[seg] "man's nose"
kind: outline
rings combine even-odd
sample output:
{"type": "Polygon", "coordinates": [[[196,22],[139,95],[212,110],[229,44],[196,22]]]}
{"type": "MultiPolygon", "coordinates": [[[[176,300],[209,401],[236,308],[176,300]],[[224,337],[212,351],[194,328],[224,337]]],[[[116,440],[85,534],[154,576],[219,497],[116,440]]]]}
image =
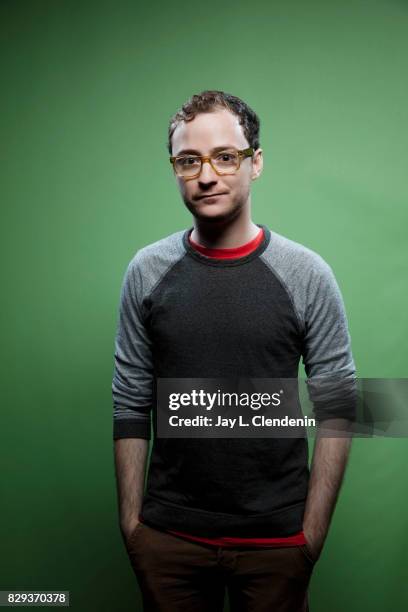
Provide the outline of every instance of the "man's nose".
{"type": "Polygon", "coordinates": [[[207,182],[217,180],[217,176],[218,176],[212,167],[209,161],[204,161],[202,164],[201,172],[198,178],[200,180],[198,181],[207,182]]]}

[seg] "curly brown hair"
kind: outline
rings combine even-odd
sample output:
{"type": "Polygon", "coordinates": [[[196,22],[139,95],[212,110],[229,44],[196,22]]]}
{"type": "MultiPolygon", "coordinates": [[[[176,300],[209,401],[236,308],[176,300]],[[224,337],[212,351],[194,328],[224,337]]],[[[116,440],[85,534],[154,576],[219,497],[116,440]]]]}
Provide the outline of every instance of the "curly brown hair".
{"type": "Polygon", "coordinates": [[[172,154],[172,136],[178,124],[182,121],[192,121],[198,113],[210,112],[225,108],[239,117],[239,122],[243,129],[244,134],[249,144],[254,150],[258,149],[260,145],[259,141],[260,121],[256,113],[241,99],[233,95],[217,90],[205,90],[198,94],[193,94],[170,119],[168,131],[168,140],[166,144],[170,155],[172,154]]]}

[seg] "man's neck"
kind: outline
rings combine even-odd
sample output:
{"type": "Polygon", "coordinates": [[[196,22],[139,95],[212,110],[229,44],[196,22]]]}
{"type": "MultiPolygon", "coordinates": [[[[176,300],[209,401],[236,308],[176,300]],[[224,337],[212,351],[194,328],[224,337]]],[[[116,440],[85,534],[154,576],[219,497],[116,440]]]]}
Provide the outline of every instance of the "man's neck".
{"type": "Polygon", "coordinates": [[[261,229],[249,218],[241,217],[225,223],[207,222],[200,219],[194,219],[194,228],[189,237],[196,243],[205,247],[214,249],[221,248],[235,248],[247,243],[256,237],[261,229]]]}

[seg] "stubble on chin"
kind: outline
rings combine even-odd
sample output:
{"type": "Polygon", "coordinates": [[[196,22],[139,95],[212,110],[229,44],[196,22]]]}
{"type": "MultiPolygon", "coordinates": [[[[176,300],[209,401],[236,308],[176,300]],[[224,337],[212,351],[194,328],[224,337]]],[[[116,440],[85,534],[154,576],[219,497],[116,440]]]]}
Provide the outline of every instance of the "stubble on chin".
{"type": "MultiPolygon", "coordinates": [[[[242,204],[236,204],[218,213],[207,214],[201,211],[209,207],[203,207],[194,203],[189,202],[191,201],[184,200],[185,205],[190,212],[197,220],[204,221],[210,223],[215,223],[219,222],[230,221],[234,219],[240,212],[242,208],[242,204]]],[[[214,204],[209,206],[216,206],[214,204]]]]}

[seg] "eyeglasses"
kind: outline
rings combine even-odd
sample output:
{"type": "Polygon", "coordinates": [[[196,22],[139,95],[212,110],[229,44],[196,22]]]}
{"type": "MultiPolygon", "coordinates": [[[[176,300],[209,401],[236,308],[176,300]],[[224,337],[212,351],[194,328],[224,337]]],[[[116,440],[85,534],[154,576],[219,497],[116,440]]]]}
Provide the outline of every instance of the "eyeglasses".
{"type": "Polygon", "coordinates": [[[211,156],[188,155],[170,156],[170,163],[172,163],[176,175],[185,178],[194,178],[200,175],[202,168],[204,162],[209,162],[214,171],[219,175],[232,174],[238,171],[242,160],[247,157],[251,157],[254,153],[254,149],[251,147],[241,150],[233,149],[228,149],[215,153],[211,156]]]}

